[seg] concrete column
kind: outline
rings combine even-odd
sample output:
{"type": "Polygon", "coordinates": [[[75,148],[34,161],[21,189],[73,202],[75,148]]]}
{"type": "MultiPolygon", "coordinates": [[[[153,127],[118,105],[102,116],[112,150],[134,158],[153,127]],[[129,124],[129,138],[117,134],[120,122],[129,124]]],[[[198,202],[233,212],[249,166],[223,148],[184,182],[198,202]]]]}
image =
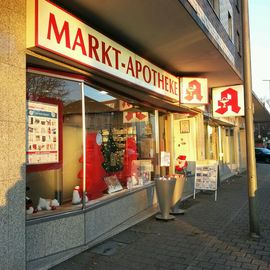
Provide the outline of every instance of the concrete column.
{"type": "Polygon", "coordinates": [[[26,0],[2,0],[0,12],[0,131],[0,230],[0,248],[1,252],[0,261],[0,268],[6,270],[17,269],[25,269],[25,100],[26,94],[25,77],[26,71],[25,48],[25,41],[26,31],[25,27],[26,11],[26,0]]]}

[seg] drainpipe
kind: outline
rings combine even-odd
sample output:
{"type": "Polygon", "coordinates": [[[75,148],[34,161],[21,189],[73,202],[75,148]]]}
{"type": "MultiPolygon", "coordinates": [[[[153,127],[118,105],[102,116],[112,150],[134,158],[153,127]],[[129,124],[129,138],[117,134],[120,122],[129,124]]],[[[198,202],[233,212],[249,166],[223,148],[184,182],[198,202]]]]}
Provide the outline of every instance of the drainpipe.
{"type": "Polygon", "coordinates": [[[248,0],[242,0],[242,25],[243,41],[244,73],[245,105],[245,121],[246,129],[247,151],[247,176],[248,186],[249,208],[249,214],[250,236],[258,238],[260,234],[258,217],[256,201],[257,191],[257,182],[256,167],[254,139],[253,113],[252,92],[251,68],[250,47],[249,23],[248,8],[248,0]]]}

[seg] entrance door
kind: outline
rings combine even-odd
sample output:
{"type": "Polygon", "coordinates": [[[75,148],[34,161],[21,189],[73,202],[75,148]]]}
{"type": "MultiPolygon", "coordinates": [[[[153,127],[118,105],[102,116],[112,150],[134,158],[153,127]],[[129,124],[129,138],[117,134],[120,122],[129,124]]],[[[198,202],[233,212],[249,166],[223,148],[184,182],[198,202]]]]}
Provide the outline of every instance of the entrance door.
{"type": "Polygon", "coordinates": [[[174,120],[174,149],[175,153],[174,160],[180,155],[185,155],[188,162],[195,162],[196,160],[196,131],[195,118],[184,118],[180,119],[174,120]]]}

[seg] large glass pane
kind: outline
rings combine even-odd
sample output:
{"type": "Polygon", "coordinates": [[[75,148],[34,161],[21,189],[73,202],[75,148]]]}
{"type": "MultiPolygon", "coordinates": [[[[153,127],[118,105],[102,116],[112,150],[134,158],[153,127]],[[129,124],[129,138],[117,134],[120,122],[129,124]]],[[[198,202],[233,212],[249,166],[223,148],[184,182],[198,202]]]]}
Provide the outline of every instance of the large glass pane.
{"type": "Polygon", "coordinates": [[[86,146],[86,192],[90,201],[100,198],[105,198],[110,194],[138,187],[148,184],[153,179],[155,160],[155,137],[154,130],[155,118],[154,111],[150,109],[132,102],[128,103],[123,99],[117,96],[113,96],[104,91],[99,91],[89,86],[85,86],[84,90],[85,96],[86,146]]]}
{"type": "Polygon", "coordinates": [[[217,160],[218,156],[217,156],[218,138],[217,128],[208,124],[205,124],[205,151],[206,159],[213,160],[217,160]]]}
{"type": "Polygon", "coordinates": [[[72,205],[73,191],[75,186],[80,185],[80,179],[77,177],[81,167],[80,158],[82,154],[82,109],[81,86],[79,82],[31,73],[27,73],[27,80],[27,156],[27,172],[26,177],[27,195],[31,201],[28,201],[27,209],[27,218],[32,218],[52,214],[63,211],[68,211],[75,208],[72,205]],[[31,212],[34,208],[34,213],[31,212]]]}
{"type": "Polygon", "coordinates": [[[171,148],[171,134],[172,130],[169,114],[165,113],[159,112],[159,138],[160,146],[159,144],[160,157],[161,161],[160,162],[160,176],[166,176],[172,174],[174,174],[173,163],[173,158],[171,148]]]}

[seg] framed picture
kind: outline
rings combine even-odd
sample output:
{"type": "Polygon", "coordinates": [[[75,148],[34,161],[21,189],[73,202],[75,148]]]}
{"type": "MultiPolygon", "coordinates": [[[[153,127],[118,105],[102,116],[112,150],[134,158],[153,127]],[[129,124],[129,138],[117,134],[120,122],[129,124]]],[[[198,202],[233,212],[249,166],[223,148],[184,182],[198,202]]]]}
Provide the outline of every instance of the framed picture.
{"type": "Polygon", "coordinates": [[[180,133],[189,133],[190,131],[190,121],[188,120],[183,120],[181,121],[180,122],[180,133]]]}

